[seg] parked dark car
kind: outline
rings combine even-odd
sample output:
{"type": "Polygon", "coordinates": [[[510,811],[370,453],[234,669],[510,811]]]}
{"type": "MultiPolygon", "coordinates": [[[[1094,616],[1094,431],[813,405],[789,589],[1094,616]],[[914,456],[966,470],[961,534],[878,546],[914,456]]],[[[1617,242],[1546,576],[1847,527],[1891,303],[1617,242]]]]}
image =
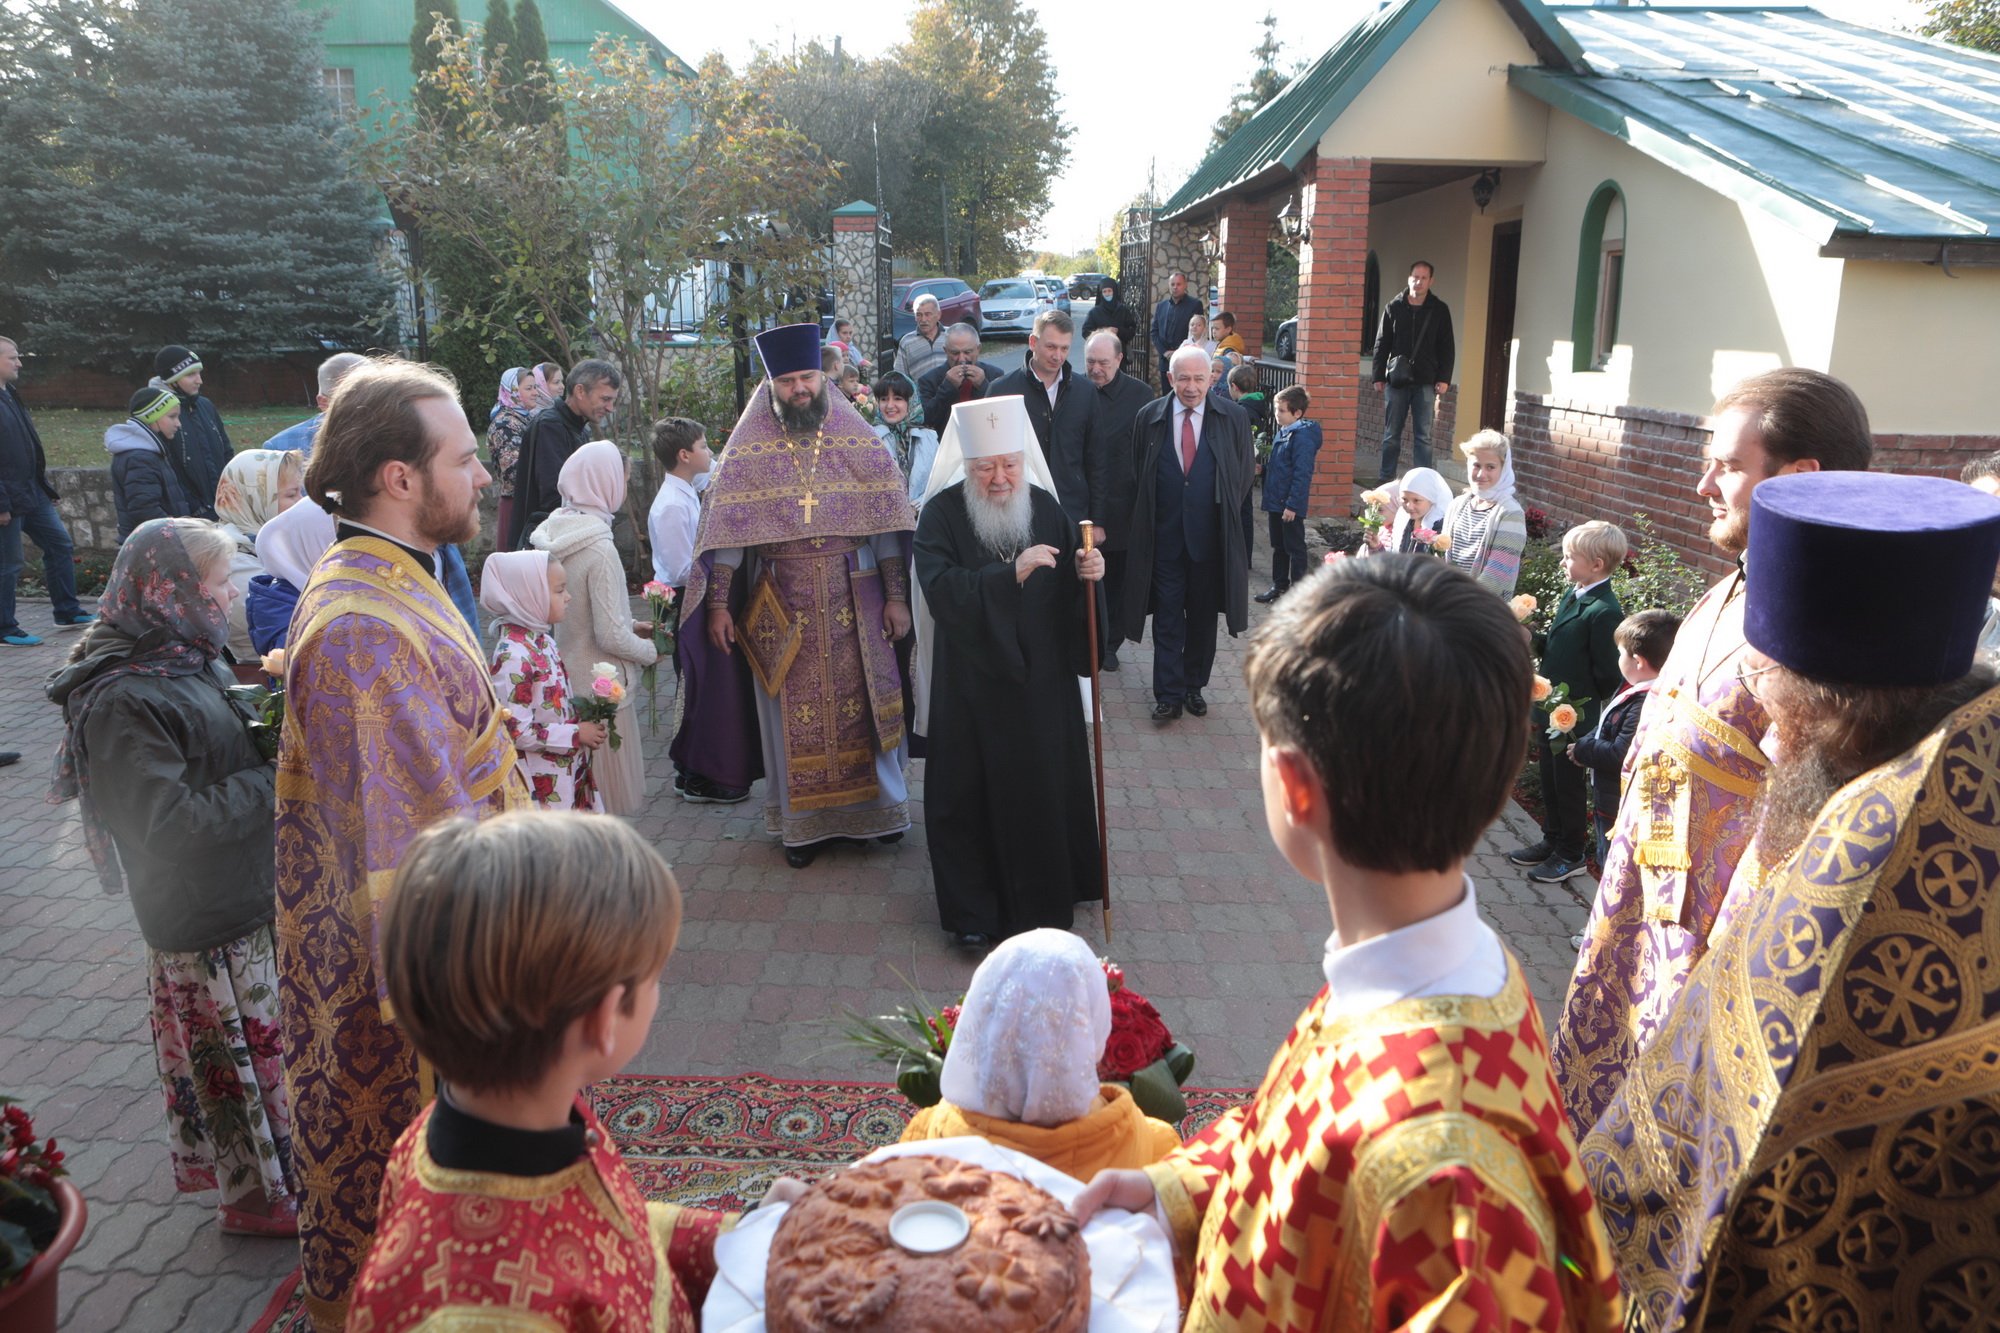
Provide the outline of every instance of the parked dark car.
{"type": "Polygon", "coordinates": [[[1111,280],[1109,275],[1100,273],[1077,273],[1068,276],[1068,293],[1072,299],[1083,299],[1094,302],[1106,281],[1111,280]]]}
{"type": "Polygon", "coordinates": [[[1274,347],[1276,360],[1294,361],[1297,337],[1297,318],[1293,317],[1280,323],[1276,331],[1274,347]]]}
{"type": "Polygon", "coordinates": [[[893,336],[899,339],[916,328],[912,305],[917,296],[928,294],[935,296],[940,303],[943,325],[947,328],[955,323],[970,323],[976,329],[984,328],[979,295],[963,281],[953,278],[920,278],[896,282],[893,287],[893,336]]]}

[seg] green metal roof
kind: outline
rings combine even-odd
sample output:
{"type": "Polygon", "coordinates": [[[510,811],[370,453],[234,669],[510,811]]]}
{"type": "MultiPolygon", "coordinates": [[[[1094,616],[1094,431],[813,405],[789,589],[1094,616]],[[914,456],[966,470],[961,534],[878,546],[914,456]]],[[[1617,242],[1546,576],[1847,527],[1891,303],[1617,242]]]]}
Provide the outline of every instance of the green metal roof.
{"type": "MultiPolygon", "coordinates": [[[[1279,179],[1296,169],[1336,119],[1436,7],[1438,0],[1387,0],[1376,11],[1356,24],[1340,42],[1303,70],[1224,144],[1214,150],[1160,210],[1169,219],[1220,195],[1268,179],[1279,179]]],[[[1562,68],[1580,68],[1582,53],[1547,7],[1535,0],[1498,0],[1543,63],[1562,68]]]]}
{"type": "Polygon", "coordinates": [[[1551,11],[1584,52],[1588,73],[1518,65],[1509,70],[1511,84],[1731,198],[1762,208],[1821,241],[1826,253],[1870,257],[1919,257],[1912,248],[2000,242],[2000,57],[1907,34],[1867,28],[1800,7],[1719,7],[1698,9],[1560,8],[1551,11]]]}

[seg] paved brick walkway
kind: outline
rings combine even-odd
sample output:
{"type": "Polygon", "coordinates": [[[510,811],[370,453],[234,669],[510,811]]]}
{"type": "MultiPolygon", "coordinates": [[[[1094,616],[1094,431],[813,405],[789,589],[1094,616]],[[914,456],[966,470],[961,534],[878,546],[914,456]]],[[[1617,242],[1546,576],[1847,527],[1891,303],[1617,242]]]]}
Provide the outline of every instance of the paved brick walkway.
{"type": "MultiPolygon", "coordinates": [[[[92,1211],[87,1237],[62,1274],[65,1327],[73,1330],[246,1329],[296,1257],[289,1243],[223,1237],[213,1223],[213,1198],[174,1195],[143,1000],[145,954],[125,900],[99,893],[81,845],[74,808],[43,803],[59,715],[40,695],[41,681],[66,653],[74,632],[47,632],[47,606],[25,605],[24,621],[50,639],[41,649],[0,649],[0,748],[26,751],[24,763],[0,771],[0,1085],[28,1099],[44,1132],[61,1138],[92,1211]]],[[[1268,844],[1256,775],[1254,734],[1240,682],[1242,641],[1224,639],[1208,716],[1157,731],[1147,719],[1149,653],[1127,647],[1124,671],[1106,677],[1106,767],[1116,908],[1111,952],[1198,1055],[1197,1085],[1252,1085],[1311,991],[1328,922],[1322,892],[1294,875],[1268,844]]],[[[845,1005],[876,1013],[906,994],[899,970],[937,997],[958,994],[971,975],[937,930],[922,821],[900,847],[836,848],[805,871],[791,871],[763,833],[757,805],[692,807],[671,798],[662,738],[643,737],[658,797],[637,825],[673,859],[687,898],[687,923],[640,1072],[879,1079],[888,1073],[831,1044],[826,1018],[845,1005]]],[[[1532,885],[1498,854],[1534,832],[1517,808],[1491,831],[1472,868],[1486,914],[1521,957],[1546,1018],[1559,1002],[1592,889],[1588,879],[1553,888],[1532,885]]],[[[1095,909],[1077,913],[1077,930],[1104,948],[1095,909]]]]}

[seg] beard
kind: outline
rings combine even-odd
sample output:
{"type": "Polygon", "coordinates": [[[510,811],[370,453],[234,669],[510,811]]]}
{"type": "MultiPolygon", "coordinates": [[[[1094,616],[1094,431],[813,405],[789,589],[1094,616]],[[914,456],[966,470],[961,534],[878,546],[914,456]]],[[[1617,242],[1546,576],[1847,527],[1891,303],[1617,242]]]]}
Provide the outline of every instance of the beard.
{"type": "Polygon", "coordinates": [[[999,560],[1012,560],[1029,544],[1032,533],[1032,512],[1031,489],[1025,478],[1005,501],[996,502],[967,486],[966,493],[968,515],[976,538],[989,554],[999,560]]]}
{"type": "Polygon", "coordinates": [[[477,538],[482,530],[476,495],[471,505],[464,509],[457,508],[444,499],[435,485],[426,476],[423,496],[415,521],[416,530],[423,539],[439,546],[467,544],[477,538]]]}
{"type": "Polygon", "coordinates": [[[1718,549],[1731,556],[1742,555],[1747,549],[1749,520],[1747,512],[1730,511],[1721,517],[1712,520],[1709,531],[1710,540],[1718,549]]]}
{"type": "Polygon", "coordinates": [[[780,424],[787,432],[797,434],[819,431],[830,411],[830,399],[826,383],[823,379],[820,387],[811,401],[797,408],[773,395],[773,404],[780,424]]]}

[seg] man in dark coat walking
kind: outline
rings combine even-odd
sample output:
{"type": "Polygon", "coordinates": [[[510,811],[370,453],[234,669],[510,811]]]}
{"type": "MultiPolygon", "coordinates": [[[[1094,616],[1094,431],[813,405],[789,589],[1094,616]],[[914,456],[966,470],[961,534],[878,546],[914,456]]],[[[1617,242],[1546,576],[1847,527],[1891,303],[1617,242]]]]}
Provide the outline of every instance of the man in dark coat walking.
{"type": "Polygon", "coordinates": [[[1167,384],[1171,357],[1187,339],[1191,320],[1200,310],[1200,305],[1188,292],[1188,281],[1184,274],[1175,272],[1169,278],[1170,297],[1156,304],[1150,326],[1150,338],[1156,352],[1163,386],[1167,384]]]}
{"type": "Polygon", "coordinates": [[[1101,490],[1092,497],[1100,512],[1093,516],[1105,530],[1105,593],[1109,609],[1104,628],[1106,646],[1101,666],[1114,671],[1121,667],[1115,650],[1123,638],[1123,598],[1136,478],[1132,454],[1132,430],[1138,414],[1154,397],[1146,383],[1124,372],[1124,345],[1115,329],[1104,328],[1086,338],[1085,371],[1094,388],[1097,416],[1091,436],[1091,449],[1102,455],[1101,490]]]}
{"type": "Polygon", "coordinates": [[[1210,361],[1203,349],[1183,346],[1168,362],[1172,393],[1147,405],[1136,417],[1132,438],[1135,480],[1122,631],[1136,642],[1149,609],[1154,619],[1153,721],[1165,725],[1188,713],[1203,718],[1208,707],[1201,691],[1208,685],[1216,648],[1216,615],[1220,611],[1232,637],[1248,627],[1248,535],[1242,524],[1242,508],[1250,486],[1254,456],[1247,414],[1234,403],[1209,395],[1210,361]]]}
{"type": "Polygon", "coordinates": [[[27,408],[14,385],[22,365],[22,356],[12,339],[0,337],[0,644],[28,647],[41,641],[25,631],[16,618],[16,588],[24,562],[23,536],[33,539],[42,554],[44,576],[57,625],[83,625],[94,619],[77,601],[72,541],[54,503],[58,493],[48,480],[45,452],[27,408]]]}
{"type": "Polygon", "coordinates": [[[1096,403],[1092,386],[1073,373],[1068,361],[1074,328],[1070,315],[1051,309],[1037,315],[1023,367],[988,382],[985,397],[1019,395],[1056,485],[1056,495],[1074,532],[1078,523],[1089,517],[1102,533],[1105,520],[1100,511],[1105,467],[1102,452],[1091,445],[1096,403]]]}

